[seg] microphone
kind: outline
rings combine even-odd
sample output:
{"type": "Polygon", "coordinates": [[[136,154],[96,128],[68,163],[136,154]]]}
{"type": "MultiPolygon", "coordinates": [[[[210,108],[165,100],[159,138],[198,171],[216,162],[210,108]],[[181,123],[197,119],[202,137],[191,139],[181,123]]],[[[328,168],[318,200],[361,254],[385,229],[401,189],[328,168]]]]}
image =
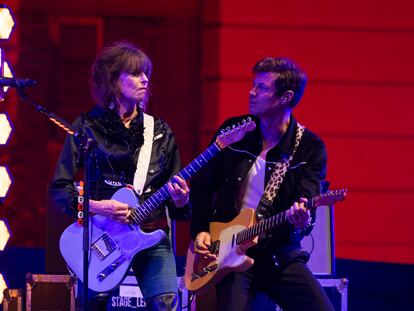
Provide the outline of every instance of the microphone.
{"type": "Polygon", "coordinates": [[[0,87],[6,87],[21,88],[30,87],[36,84],[36,81],[29,79],[10,78],[8,77],[0,77],[0,87]]]}

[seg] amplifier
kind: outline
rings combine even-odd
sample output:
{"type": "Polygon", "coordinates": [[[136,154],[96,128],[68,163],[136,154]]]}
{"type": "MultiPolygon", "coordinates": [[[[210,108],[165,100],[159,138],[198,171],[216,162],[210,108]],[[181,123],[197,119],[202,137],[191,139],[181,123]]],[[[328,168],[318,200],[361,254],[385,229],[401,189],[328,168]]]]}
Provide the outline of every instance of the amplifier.
{"type": "Polygon", "coordinates": [[[310,258],[307,264],[312,273],[318,276],[330,276],[335,273],[334,266],[333,217],[333,206],[320,206],[316,211],[316,222],[314,227],[309,236],[305,236],[301,242],[302,248],[310,253],[310,258]]]}
{"type": "Polygon", "coordinates": [[[69,275],[30,274],[29,272],[26,276],[26,311],[40,311],[44,310],[65,311],[75,311],[75,284],[74,279],[69,275]]]}

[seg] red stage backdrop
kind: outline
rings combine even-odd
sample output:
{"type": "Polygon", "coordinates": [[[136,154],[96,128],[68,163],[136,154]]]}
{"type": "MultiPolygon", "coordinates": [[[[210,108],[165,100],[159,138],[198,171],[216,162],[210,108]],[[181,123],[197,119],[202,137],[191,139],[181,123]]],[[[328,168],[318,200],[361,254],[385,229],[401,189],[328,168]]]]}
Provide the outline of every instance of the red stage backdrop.
{"type": "MultiPolygon", "coordinates": [[[[292,58],[306,70],[310,78],[305,95],[295,114],[302,123],[321,136],[327,144],[329,155],[328,177],[332,187],[348,187],[349,198],[335,207],[335,249],[337,258],[414,264],[414,236],[411,231],[411,221],[414,217],[414,189],[412,156],[414,149],[414,130],[410,125],[413,112],[414,85],[412,56],[414,52],[414,4],[408,0],[377,0],[336,2],[327,0],[255,1],[240,0],[134,1],[81,1],[77,0],[47,1],[11,0],[6,2],[15,12],[18,32],[4,48],[17,75],[38,80],[38,86],[32,90],[36,99],[69,121],[92,105],[88,90],[88,74],[96,52],[101,46],[120,39],[127,39],[142,46],[154,61],[154,95],[151,111],[163,118],[174,128],[185,164],[206,147],[214,130],[227,117],[246,112],[252,65],[263,56],[282,56],[292,58]]],[[[0,151],[9,153],[7,157],[14,180],[9,197],[0,208],[0,217],[7,217],[13,233],[10,246],[44,247],[46,220],[46,186],[63,139],[62,134],[31,108],[10,99],[0,104],[9,114],[16,129],[9,146],[0,151]]],[[[187,225],[179,225],[178,241],[178,255],[183,255],[189,239],[187,225]]]]}
{"type": "Polygon", "coordinates": [[[309,1],[304,0],[284,1],[265,0],[261,1],[219,0],[204,2],[202,87],[203,101],[202,106],[203,116],[200,137],[205,145],[214,128],[226,117],[246,112],[251,68],[255,61],[265,56],[284,56],[294,59],[308,72],[310,79],[308,87],[295,115],[303,124],[322,136],[327,143],[329,155],[328,177],[332,187],[349,187],[349,198],[335,207],[335,249],[337,258],[414,264],[414,236],[411,231],[411,225],[414,214],[412,203],[414,196],[413,165],[414,135],[412,124],[414,85],[412,56],[414,52],[414,35],[413,2],[404,0],[390,1],[356,1],[336,2],[323,0],[309,1]]]}

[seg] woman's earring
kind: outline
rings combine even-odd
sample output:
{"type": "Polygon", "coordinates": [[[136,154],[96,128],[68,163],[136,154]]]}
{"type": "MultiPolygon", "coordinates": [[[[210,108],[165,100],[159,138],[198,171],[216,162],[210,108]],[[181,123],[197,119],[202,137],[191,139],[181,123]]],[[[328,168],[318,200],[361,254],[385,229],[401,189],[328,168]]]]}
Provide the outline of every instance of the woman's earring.
{"type": "Polygon", "coordinates": [[[115,107],[115,105],[112,101],[109,105],[109,109],[113,110],[115,107]]]}

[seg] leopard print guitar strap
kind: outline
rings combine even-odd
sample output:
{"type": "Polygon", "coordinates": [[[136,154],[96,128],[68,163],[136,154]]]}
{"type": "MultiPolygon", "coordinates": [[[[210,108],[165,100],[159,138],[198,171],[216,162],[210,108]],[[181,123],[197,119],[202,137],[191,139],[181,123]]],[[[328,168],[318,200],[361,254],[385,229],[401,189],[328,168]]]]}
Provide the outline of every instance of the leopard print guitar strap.
{"type": "MultiPolygon", "coordinates": [[[[298,123],[297,124],[297,128],[295,140],[295,144],[291,154],[289,158],[285,158],[275,164],[275,166],[271,176],[266,186],[262,197],[259,204],[260,205],[265,208],[270,207],[272,202],[276,198],[277,194],[292,160],[295,154],[304,132],[305,127],[298,123]]],[[[258,220],[262,219],[265,216],[259,208],[257,211],[257,216],[258,220]]]]}

